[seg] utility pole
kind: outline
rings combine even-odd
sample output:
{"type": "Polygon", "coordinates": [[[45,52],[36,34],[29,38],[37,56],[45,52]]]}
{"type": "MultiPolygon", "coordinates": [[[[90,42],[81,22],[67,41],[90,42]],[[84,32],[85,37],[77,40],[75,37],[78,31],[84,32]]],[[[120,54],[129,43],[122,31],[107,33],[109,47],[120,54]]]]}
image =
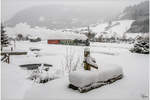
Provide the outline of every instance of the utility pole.
{"type": "Polygon", "coordinates": [[[91,34],[89,26],[88,27],[88,35],[87,33],[88,38],[86,42],[87,42],[86,45],[87,43],[86,47],[87,46],[84,50],[84,63],[83,61],[84,65],[84,70],[91,70],[91,66],[92,67],[96,69],[98,69],[98,67],[96,63],[95,59],[93,59],[90,55],[90,43],[89,39],[90,41],[90,36],[91,34]]]}
{"type": "Polygon", "coordinates": [[[88,25],[87,31],[88,31],[87,35],[88,39],[86,41],[86,46],[90,46],[90,36],[91,32],[90,34],[90,29],[88,25]]]}
{"type": "Polygon", "coordinates": [[[16,42],[14,38],[14,51],[16,47],[16,42]]]}
{"type": "Polygon", "coordinates": [[[91,33],[90,30],[90,26],[88,26],[88,39],[90,42],[90,37],[91,33]]]}

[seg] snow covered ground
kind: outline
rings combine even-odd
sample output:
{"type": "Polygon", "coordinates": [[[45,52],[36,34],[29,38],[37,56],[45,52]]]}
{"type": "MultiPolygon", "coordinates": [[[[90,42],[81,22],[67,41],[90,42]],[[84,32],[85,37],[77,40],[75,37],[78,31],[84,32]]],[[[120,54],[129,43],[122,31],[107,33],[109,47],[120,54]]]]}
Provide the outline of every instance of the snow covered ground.
{"type": "Polygon", "coordinates": [[[68,76],[64,71],[61,78],[56,79],[44,84],[38,84],[26,79],[29,72],[20,68],[19,65],[23,64],[38,63],[43,63],[52,64],[55,70],[63,70],[65,65],[64,59],[68,49],[72,49],[72,52],[76,55],[80,56],[82,60],[84,47],[80,46],[75,46],[55,45],[51,45],[44,42],[31,43],[26,41],[22,42],[16,42],[16,49],[25,51],[29,51],[29,48],[33,47],[42,49],[39,53],[40,57],[35,57],[30,55],[10,56],[10,64],[2,63],[2,100],[14,99],[17,100],[48,100],[46,99],[53,100],[90,100],[144,100],[148,100],[148,73],[149,65],[148,61],[149,59],[149,55],[138,54],[134,53],[130,53],[128,49],[133,46],[132,44],[128,44],[106,43],[92,43],[90,48],[92,57],[94,57],[100,69],[102,65],[103,66],[107,64],[115,64],[121,66],[123,69],[124,74],[124,78],[112,84],[104,86],[100,88],[82,94],[77,91],[68,88],[69,81],[68,76]]]}
{"type": "Polygon", "coordinates": [[[100,24],[95,27],[90,28],[94,31],[94,32],[99,33],[99,34],[96,35],[99,35],[100,33],[105,31],[106,31],[110,33],[114,33],[114,32],[118,34],[116,35],[123,35],[130,27],[134,20],[121,20],[117,21],[113,21],[111,25],[107,30],[108,25],[109,27],[108,23],[106,23],[100,24]]]}
{"type": "Polygon", "coordinates": [[[91,30],[96,33],[96,36],[94,36],[98,38],[98,37],[103,35],[104,38],[109,38],[114,37],[123,38],[123,37],[127,39],[136,39],[137,36],[141,36],[144,37],[148,35],[149,34],[137,33],[128,33],[127,30],[129,30],[131,26],[134,21],[135,20],[120,20],[116,21],[113,21],[110,26],[108,23],[103,23],[96,25],[98,26],[92,27],[91,26],[91,30]]]}

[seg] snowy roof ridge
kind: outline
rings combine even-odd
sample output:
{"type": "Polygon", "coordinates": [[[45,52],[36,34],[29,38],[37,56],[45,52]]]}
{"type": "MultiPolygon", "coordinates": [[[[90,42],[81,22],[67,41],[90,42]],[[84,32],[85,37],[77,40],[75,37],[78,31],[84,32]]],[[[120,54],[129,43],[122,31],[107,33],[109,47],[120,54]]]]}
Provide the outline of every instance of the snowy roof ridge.
{"type": "Polygon", "coordinates": [[[83,34],[78,34],[71,32],[62,32],[58,31],[58,33],[56,30],[56,32],[48,34],[47,40],[48,39],[64,39],[73,40],[77,39],[81,40],[85,40],[88,38],[83,34]]]}

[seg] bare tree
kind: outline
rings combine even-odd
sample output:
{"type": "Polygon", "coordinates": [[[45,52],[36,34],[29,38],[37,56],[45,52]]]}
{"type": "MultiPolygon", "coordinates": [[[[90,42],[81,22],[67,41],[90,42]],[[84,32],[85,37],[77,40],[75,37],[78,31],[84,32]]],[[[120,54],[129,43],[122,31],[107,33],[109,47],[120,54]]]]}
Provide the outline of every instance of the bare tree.
{"type": "Polygon", "coordinates": [[[74,51],[73,47],[67,47],[66,49],[66,53],[64,57],[65,62],[64,66],[66,67],[63,69],[69,73],[72,71],[78,70],[77,69],[77,67],[80,67],[82,63],[81,55],[75,53],[75,49],[74,51]]]}

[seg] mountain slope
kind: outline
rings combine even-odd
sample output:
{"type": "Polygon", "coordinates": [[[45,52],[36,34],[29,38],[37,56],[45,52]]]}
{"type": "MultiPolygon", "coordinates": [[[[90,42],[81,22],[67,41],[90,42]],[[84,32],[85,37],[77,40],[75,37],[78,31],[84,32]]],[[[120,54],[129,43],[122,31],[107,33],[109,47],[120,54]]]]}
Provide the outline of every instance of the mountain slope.
{"type": "Polygon", "coordinates": [[[128,32],[135,33],[141,33],[139,32],[144,33],[148,33],[149,31],[149,1],[145,1],[137,5],[127,7],[123,12],[123,13],[120,19],[129,19],[134,20],[136,21],[132,23],[131,27],[128,31],[128,32]]]}
{"type": "Polygon", "coordinates": [[[120,37],[121,35],[122,37],[125,32],[126,34],[126,32],[131,26],[131,24],[135,21],[133,20],[119,20],[117,21],[113,21],[111,24],[107,23],[100,24],[95,27],[92,27],[91,30],[96,33],[97,33],[96,37],[98,37],[103,34],[110,36],[116,35],[120,37]]]}
{"type": "Polygon", "coordinates": [[[65,5],[42,5],[40,6],[36,6],[29,8],[28,8],[17,13],[14,17],[7,21],[7,25],[10,26],[15,26],[16,24],[25,22],[32,26],[46,27],[50,29],[58,29],[75,28],[80,27],[87,26],[91,24],[94,24],[103,19],[107,19],[109,16],[109,18],[114,15],[115,15],[114,12],[110,13],[102,11],[104,10],[102,9],[100,9],[96,6],[87,6],[89,7],[74,5],[75,6],[65,5]]]}

